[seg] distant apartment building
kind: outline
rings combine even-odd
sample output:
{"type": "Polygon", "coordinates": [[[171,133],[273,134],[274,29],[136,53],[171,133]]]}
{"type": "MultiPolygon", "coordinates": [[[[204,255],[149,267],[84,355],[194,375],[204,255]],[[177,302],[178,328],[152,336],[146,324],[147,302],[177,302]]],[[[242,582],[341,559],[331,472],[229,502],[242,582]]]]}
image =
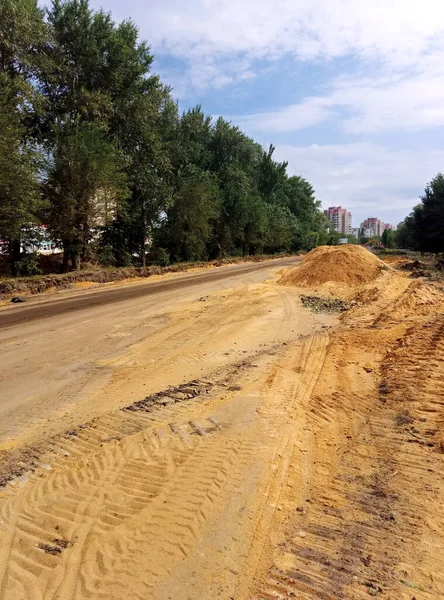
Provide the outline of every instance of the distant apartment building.
{"type": "Polygon", "coordinates": [[[363,237],[378,237],[382,235],[381,227],[382,223],[380,219],[373,217],[371,217],[364,220],[361,224],[361,228],[363,237]]]}
{"type": "Polygon", "coordinates": [[[362,237],[380,237],[385,229],[393,230],[392,224],[386,223],[375,217],[371,217],[364,220],[361,224],[360,230],[362,237]]]}
{"type": "Polygon", "coordinates": [[[340,206],[337,207],[330,207],[324,211],[324,215],[325,214],[332,225],[333,229],[338,232],[349,235],[351,234],[352,224],[352,214],[344,208],[340,206]]]}

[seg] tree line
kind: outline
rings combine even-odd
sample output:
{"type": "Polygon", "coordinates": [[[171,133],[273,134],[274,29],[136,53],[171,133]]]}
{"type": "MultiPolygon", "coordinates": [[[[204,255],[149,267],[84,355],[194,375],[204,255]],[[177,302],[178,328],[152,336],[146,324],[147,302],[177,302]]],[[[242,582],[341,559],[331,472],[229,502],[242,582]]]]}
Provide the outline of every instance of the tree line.
{"type": "Polygon", "coordinates": [[[265,149],[224,118],[212,119],[198,106],[181,113],[169,87],[152,71],[153,57],[146,42],[139,40],[137,26],[129,20],[116,24],[108,12],[92,10],[87,0],[55,0],[47,11],[40,9],[35,0],[0,0],[0,238],[10,257],[13,268],[23,260],[23,250],[38,237],[38,223],[47,226],[51,236],[63,249],[63,267],[77,269],[94,255],[104,264],[122,266],[154,260],[158,262],[204,260],[225,256],[307,249],[328,241],[328,225],[310,184],[301,177],[287,175],[287,163],[274,160],[272,147],[265,149]]]}
{"type": "Polygon", "coordinates": [[[439,173],[427,186],[419,204],[415,206],[413,210],[406,218],[403,225],[397,232],[396,239],[396,243],[399,248],[406,248],[423,252],[438,254],[444,253],[444,175],[439,173]]]}

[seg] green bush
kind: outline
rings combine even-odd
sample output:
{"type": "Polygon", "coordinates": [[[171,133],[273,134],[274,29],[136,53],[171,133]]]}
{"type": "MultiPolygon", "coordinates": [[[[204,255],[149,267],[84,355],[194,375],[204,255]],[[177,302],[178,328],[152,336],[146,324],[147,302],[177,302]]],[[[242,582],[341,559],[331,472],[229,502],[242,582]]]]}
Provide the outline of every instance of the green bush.
{"type": "Polygon", "coordinates": [[[28,254],[26,254],[18,261],[14,262],[14,271],[17,276],[24,276],[41,275],[42,271],[39,266],[39,261],[37,252],[33,252],[28,254]]]}
{"type": "Polygon", "coordinates": [[[99,261],[102,266],[116,266],[116,260],[114,255],[113,248],[109,245],[105,245],[100,247],[98,251],[98,255],[99,261]]]}
{"type": "Polygon", "coordinates": [[[165,267],[170,265],[170,255],[168,251],[164,248],[160,247],[156,250],[156,261],[155,259],[156,264],[162,267],[165,267]]]}

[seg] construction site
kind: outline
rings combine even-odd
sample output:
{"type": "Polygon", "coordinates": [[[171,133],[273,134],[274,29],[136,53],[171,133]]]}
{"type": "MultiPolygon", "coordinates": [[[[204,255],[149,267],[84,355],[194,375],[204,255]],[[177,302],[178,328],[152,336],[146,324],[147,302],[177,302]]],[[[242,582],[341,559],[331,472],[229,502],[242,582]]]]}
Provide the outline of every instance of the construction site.
{"type": "Polygon", "coordinates": [[[444,596],[444,285],[414,272],[410,257],[393,256],[384,261],[362,246],[321,246],[302,256],[155,276],[146,281],[136,280],[32,296],[22,305],[0,306],[0,384],[3,398],[0,416],[0,600],[341,600],[427,600],[444,596]]]}

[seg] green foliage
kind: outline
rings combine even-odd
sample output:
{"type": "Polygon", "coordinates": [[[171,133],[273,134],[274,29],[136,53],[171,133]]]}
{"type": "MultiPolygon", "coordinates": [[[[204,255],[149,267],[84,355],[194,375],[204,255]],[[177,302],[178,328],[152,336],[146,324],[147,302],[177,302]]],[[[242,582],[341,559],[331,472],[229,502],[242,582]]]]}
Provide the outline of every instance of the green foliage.
{"type": "Polygon", "coordinates": [[[38,214],[42,207],[37,176],[41,155],[30,143],[26,143],[24,139],[24,129],[19,111],[14,107],[12,101],[8,104],[3,96],[0,97],[0,238],[12,245],[17,242],[20,247],[20,242],[24,240],[27,226],[38,219],[38,214]]]}
{"type": "Polygon", "coordinates": [[[294,242],[298,229],[298,222],[296,218],[291,212],[288,207],[277,204],[266,204],[265,211],[267,221],[264,239],[264,244],[266,251],[286,251],[290,250],[294,242]]]}
{"type": "Polygon", "coordinates": [[[326,245],[336,245],[340,242],[339,241],[343,236],[343,234],[338,232],[334,230],[333,230],[328,233],[326,241],[326,245]]]}
{"type": "Polygon", "coordinates": [[[430,183],[426,188],[424,195],[421,199],[422,204],[420,208],[415,209],[413,214],[414,226],[421,251],[436,253],[444,253],[444,175],[439,173],[430,183]]]}
{"type": "Polygon", "coordinates": [[[42,274],[42,270],[40,269],[37,252],[33,252],[23,256],[21,259],[14,262],[14,271],[17,276],[29,276],[38,275],[42,274]]]}
{"type": "Polygon", "coordinates": [[[40,197],[38,175],[41,164],[41,153],[39,147],[32,138],[28,125],[30,114],[38,112],[38,96],[31,82],[34,72],[36,54],[43,40],[44,34],[43,12],[38,9],[36,0],[0,0],[0,239],[8,243],[11,261],[18,265],[21,243],[26,241],[30,223],[37,222],[43,204],[40,197]]]}
{"type": "Polygon", "coordinates": [[[112,246],[105,244],[100,244],[96,252],[98,257],[100,264],[104,266],[116,266],[116,261],[112,246]]]}
{"type": "Polygon", "coordinates": [[[352,235],[348,235],[350,236],[347,236],[349,245],[350,244],[358,245],[362,242],[360,242],[360,238],[357,237],[352,235]]]}
{"type": "Polygon", "coordinates": [[[381,237],[381,240],[385,248],[394,248],[395,246],[395,237],[392,231],[388,229],[385,229],[381,237]]]}
{"type": "Polygon", "coordinates": [[[413,213],[404,220],[404,225],[398,228],[395,233],[394,239],[396,247],[400,249],[407,249],[418,250],[420,246],[416,243],[414,231],[414,222],[413,213]]]}
{"type": "Polygon", "coordinates": [[[169,252],[164,248],[160,247],[156,249],[156,264],[162,267],[167,267],[170,263],[170,257],[169,252]]]}
{"type": "Polygon", "coordinates": [[[320,243],[335,243],[311,185],[301,177],[288,175],[287,163],[274,160],[274,146],[264,149],[222,117],[214,121],[197,106],[180,115],[170,90],[151,70],[153,57],[146,43],[139,40],[137,27],[129,20],[116,25],[110,14],[92,9],[87,0],[53,0],[45,22],[35,0],[0,0],[0,215],[0,238],[13,246],[17,262],[20,245],[36,223],[48,224],[53,237],[64,245],[64,268],[79,268],[82,259],[96,258],[104,265],[126,266],[134,262],[144,265],[147,252],[160,264],[257,253],[308,250],[320,243]]]}
{"type": "Polygon", "coordinates": [[[416,206],[410,214],[404,221],[404,225],[396,232],[395,241],[397,247],[402,248],[434,253],[436,254],[444,252],[444,175],[440,173],[427,185],[424,195],[421,198],[421,203],[416,206]]]}
{"type": "Polygon", "coordinates": [[[119,203],[126,193],[125,179],[120,166],[122,160],[114,142],[110,140],[98,125],[80,122],[59,128],[57,132],[55,151],[49,173],[46,191],[51,204],[49,219],[51,230],[55,238],[63,243],[63,247],[72,254],[76,264],[85,253],[85,249],[92,238],[94,230],[113,219],[119,203]]]}
{"type": "Polygon", "coordinates": [[[187,169],[181,176],[177,193],[158,234],[159,246],[166,248],[171,254],[172,261],[191,261],[206,260],[208,256],[207,245],[209,241],[212,229],[212,221],[218,216],[219,202],[219,191],[215,177],[210,173],[202,171],[193,166],[187,169]]]}

